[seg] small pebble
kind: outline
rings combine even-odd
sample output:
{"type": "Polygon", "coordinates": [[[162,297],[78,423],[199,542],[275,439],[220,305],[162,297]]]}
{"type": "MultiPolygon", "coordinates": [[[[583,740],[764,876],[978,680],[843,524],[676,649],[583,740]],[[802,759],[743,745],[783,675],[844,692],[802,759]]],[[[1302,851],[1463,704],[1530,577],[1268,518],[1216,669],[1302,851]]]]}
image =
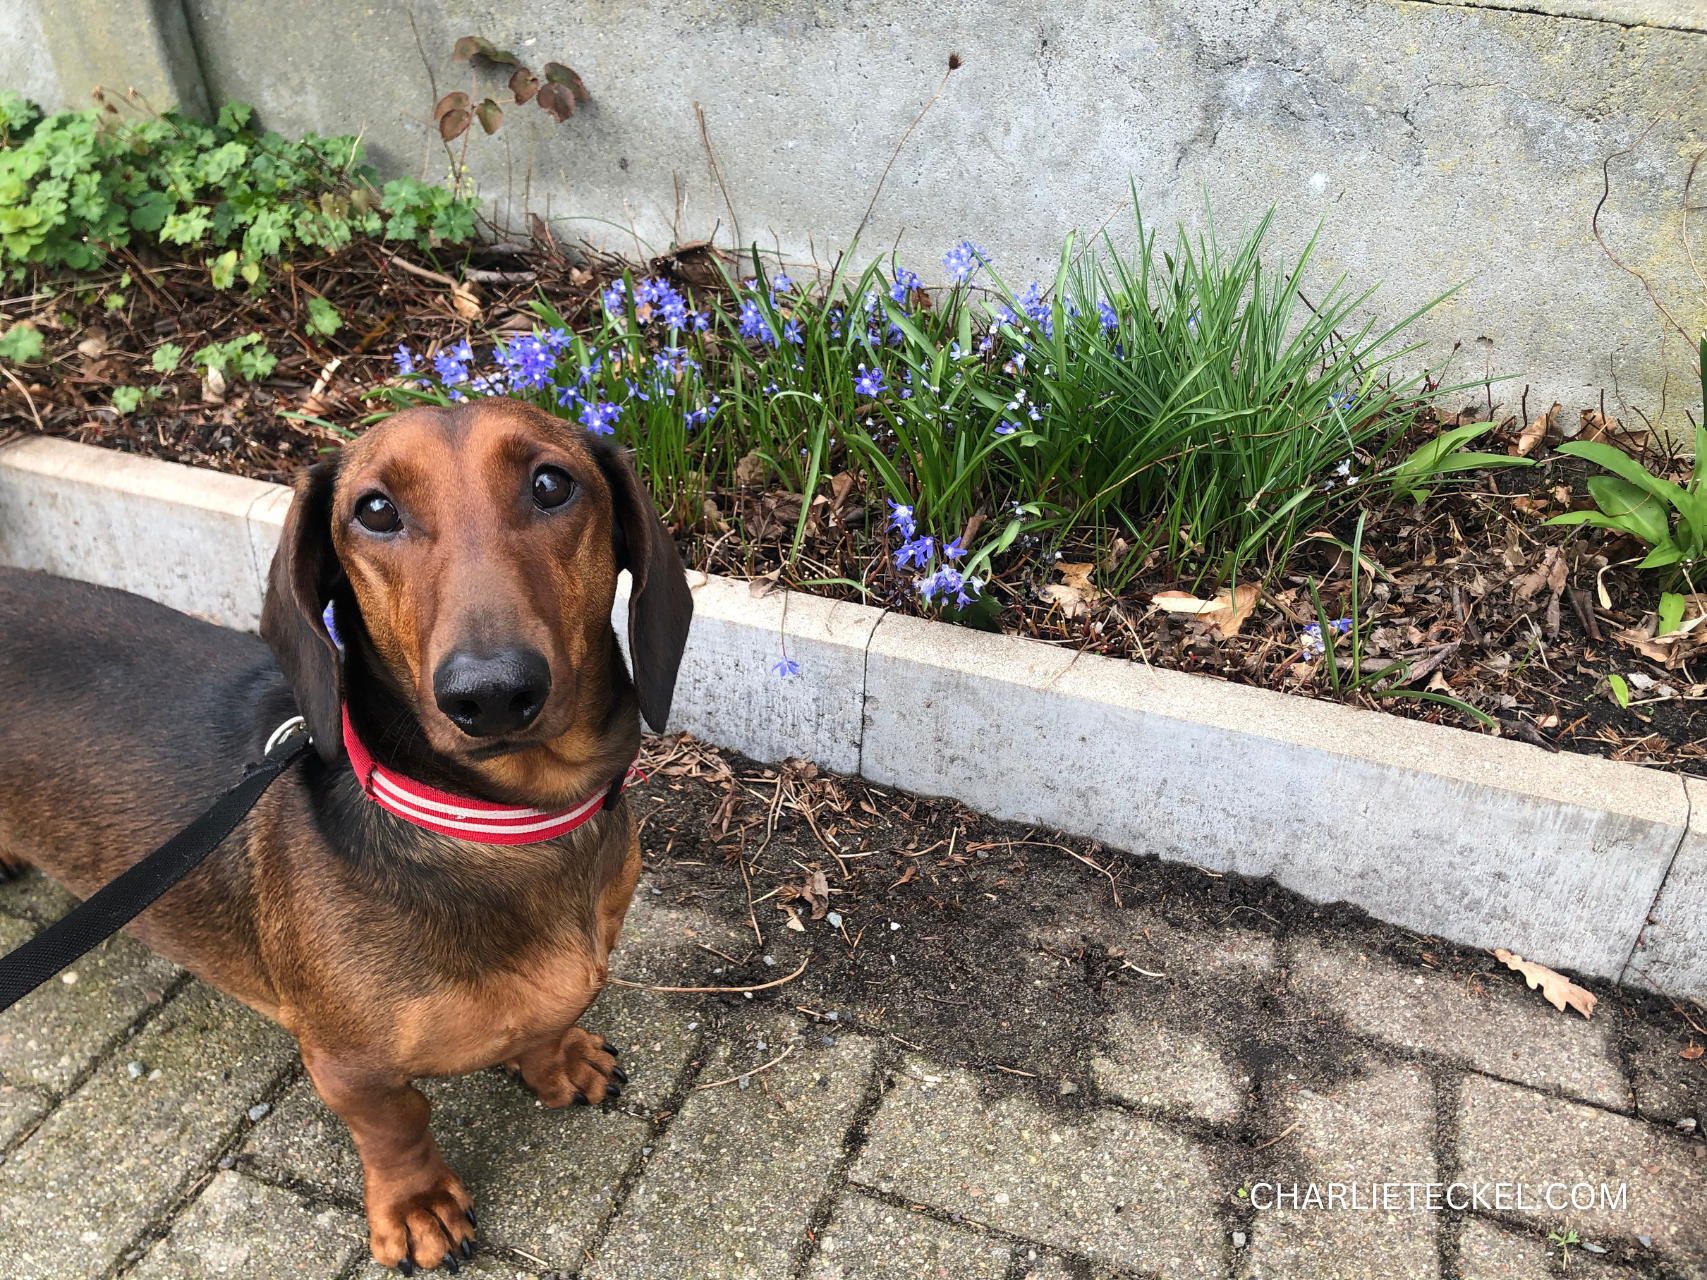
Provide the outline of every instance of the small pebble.
{"type": "Polygon", "coordinates": [[[892,921],[890,924],[891,931],[899,931],[902,927],[900,923],[892,921]]]}
{"type": "Polygon", "coordinates": [[[698,1025],[699,1025],[697,1021],[692,1021],[687,1024],[687,1030],[691,1031],[697,1029],[698,1025]]]}
{"type": "Polygon", "coordinates": [[[826,919],[832,928],[841,928],[843,921],[842,916],[836,912],[831,912],[827,914],[826,919]]]}
{"type": "Polygon", "coordinates": [[[835,1041],[833,1037],[827,1035],[822,1037],[824,1046],[827,1047],[834,1047],[835,1041]]]}
{"type": "Polygon", "coordinates": [[[61,975],[61,981],[66,985],[73,985],[78,981],[79,975],[75,970],[68,970],[61,975]]]}
{"type": "Polygon", "coordinates": [[[839,1020],[839,1011],[828,1011],[825,1016],[828,1020],[833,1022],[839,1020]]]}
{"type": "Polygon", "coordinates": [[[262,1102],[255,1105],[248,1109],[247,1114],[250,1122],[257,1122],[264,1118],[271,1110],[270,1104],[262,1102]]]}
{"type": "Polygon", "coordinates": [[[1652,1237],[1648,1235],[1637,1235],[1638,1242],[1644,1250],[1648,1250],[1652,1248],[1652,1237]]]}
{"type": "Polygon", "coordinates": [[[773,967],[777,964],[774,956],[768,955],[763,956],[763,963],[768,967],[773,967]]]}
{"type": "Polygon", "coordinates": [[[156,1080],[162,1077],[163,1071],[159,1068],[155,1068],[148,1073],[147,1080],[156,1080]]]}
{"type": "Polygon", "coordinates": [[[134,1080],[142,1078],[146,1073],[147,1067],[140,1061],[131,1061],[127,1066],[127,1072],[130,1079],[134,1080]]]}
{"type": "Polygon", "coordinates": [[[756,1049],[762,1051],[766,1049],[767,1045],[765,1040],[761,1038],[756,1043],[756,1049]]]}
{"type": "Polygon", "coordinates": [[[1605,1254],[1607,1251],[1606,1247],[1591,1242],[1585,1241],[1580,1246],[1585,1250],[1594,1254],[1605,1254]]]}
{"type": "Polygon", "coordinates": [[[649,1156],[653,1149],[649,1146],[643,1147],[642,1152],[643,1156],[649,1156]]]}
{"type": "Polygon", "coordinates": [[[654,887],[650,890],[653,895],[661,896],[662,892],[659,888],[654,887]]]}
{"type": "Polygon", "coordinates": [[[1061,1081],[1058,1089],[1058,1093],[1064,1096],[1078,1093],[1080,1087],[1074,1082],[1070,1080],[1061,1081]]]}
{"type": "Polygon", "coordinates": [[[1235,1248],[1244,1248],[1246,1244],[1247,1240],[1246,1234],[1242,1232],[1232,1232],[1232,1243],[1235,1248]]]}
{"type": "Polygon", "coordinates": [[[1675,1127],[1679,1130],[1687,1133],[1696,1131],[1697,1126],[1697,1122],[1695,1118],[1691,1117],[1686,1117],[1677,1121],[1675,1127]]]}
{"type": "Polygon", "coordinates": [[[748,1090],[750,1083],[750,1075],[742,1074],[737,1081],[739,1089],[744,1090],[748,1090]]]}
{"type": "Polygon", "coordinates": [[[222,1170],[230,1170],[235,1166],[236,1160],[235,1155],[227,1154],[218,1161],[218,1167],[222,1170]]]}

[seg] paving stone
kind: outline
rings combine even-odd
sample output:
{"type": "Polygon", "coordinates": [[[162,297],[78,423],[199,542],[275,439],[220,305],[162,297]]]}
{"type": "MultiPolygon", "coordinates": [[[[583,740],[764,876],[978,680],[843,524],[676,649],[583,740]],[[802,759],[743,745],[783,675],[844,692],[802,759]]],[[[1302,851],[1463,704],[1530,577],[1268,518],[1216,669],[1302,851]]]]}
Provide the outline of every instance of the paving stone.
{"type": "Polygon", "coordinates": [[[283,1031],[246,1008],[198,983],[181,992],[135,1039],[110,1058],[0,1165],[0,1248],[14,1280],[68,1280],[103,1275],[240,1127],[244,1111],[270,1090],[297,1059],[294,1043],[283,1031]],[[126,1069],[127,1060],[141,1060],[161,1074],[132,1079],[126,1069]]]}
{"type": "Polygon", "coordinates": [[[0,883],[0,914],[22,917],[43,925],[56,921],[69,912],[80,901],[40,871],[32,868],[16,880],[0,883]]]}
{"type": "Polygon", "coordinates": [[[810,1280],[922,1280],[940,1277],[946,1280],[1005,1280],[1013,1250],[1007,1241],[965,1230],[849,1191],[837,1201],[829,1224],[822,1231],[819,1250],[805,1271],[810,1280]]]}
{"type": "Polygon", "coordinates": [[[204,1280],[217,1276],[277,1277],[302,1276],[325,1280],[367,1253],[364,1224],[352,1214],[328,1205],[315,1206],[291,1193],[227,1171],[217,1173],[195,1202],[175,1221],[166,1237],[155,1243],[130,1275],[135,1280],[204,1280]]]}
{"type": "Polygon", "coordinates": [[[1376,1198],[1370,1183],[1426,1184],[1434,1180],[1435,1103],[1432,1085],[1424,1070],[1412,1064],[1388,1068],[1370,1064],[1364,1074],[1319,1092],[1304,1088],[1286,1091],[1276,1105],[1275,1123],[1284,1130],[1297,1123],[1288,1144],[1277,1144],[1269,1161],[1259,1160],[1252,1178],[1252,1205],[1258,1211],[1247,1249],[1235,1251],[1237,1274],[1244,1280],[1305,1276],[1320,1280],[1418,1280],[1438,1276],[1435,1233],[1439,1214],[1428,1210],[1425,1191],[1414,1209],[1403,1190],[1404,1207],[1397,1210],[1349,1207],[1349,1184],[1360,1184],[1359,1205],[1371,1206],[1376,1198]],[[1297,1206],[1281,1206],[1274,1182],[1299,1193],[1297,1206]],[[1328,1208],[1336,1183],[1342,1195],[1328,1208]],[[1318,1207],[1311,1204],[1310,1187],[1316,1188],[1318,1207]]]}
{"type": "MultiPolygon", "coordinates": [[[[477,1253],[473,1261],[461,1261],[459,1276],[473,1277],[477,1280],[541,1280],[544,1275],[568,1275],[569,1273],[523,1267],[488,1254],[477,1253]]],[[[373,1261],[370,1253],[367,1263],[355,1273],[353,1280],[398,1280],[399,1274],[396,1270],[382,1267],[373,1261]]],[[[424,1280],[441,1280],[450,1274],[442,1269],[429,1273],[417,1271],[416,1275],[424,1280]]]]}
{"type": "MultiPolygon", "coordinates": [[[[107,1052],[149,1006],[151,992],[155,1000],[183,971],[122,933],[108,940],[0,1015],[0,1079],[19,1084],[36,1084],[57,1093],[69,1088],[97,1058],[107,1052]]],[[[20,919],[0,916],[0,953],[13,949],[34,935],[35,926],[20,919]]]]}
{"type": "Polygon", "coordinates": [[[1238,1115],[1250,1086],[1250,1079],[1206,1038],[1173,1030],[1158,1023],[1144,1023],[1129,1013],[1119,1013],[1110,1018],[1107,1035],[1110,1047],[1106,1053],[1093,1056],[1091,1063],[1094,1080],[1106,1096],[1131,1106],[1163,1109],[1215,1122],[1232,1122],[1238,1115]]]}
{"type": "Polygon", "coordinates": [[[1645,1117],[1673,1123],[1680,1119],[1695,1119],[1697,1133],[1707,1133],[1707,1054],[1687,1060],[1680,1055],[1692,1044],[1703,1048],[1703,1036],[1680,1033],[1632,1020],[1624,1031],[1638,1113],[1645,1117]]]}
{"type": "Polygon", "coordinates": [[[1538,1087],[1555,1088],[1608,1107],[1628,1110],[1633,1102],[1617,1055],[1615,1018],[1586,1020],[1575,1014],[1562,1015],[1514,975],[1510,982],[1498,973],[1464,980],[1439,971],[1402,967],[1385,957],[1307,940],[1295,945],[1291,962],[1294,991],[1342,1015],[1351,1030],[1470,1064],[1478,1071],[1538,1087]]]}
{"type": "MultiPolygon", "coordinates": [[[[1560,1252],[1540,1237],[1507,1231],[1477,1218],[1466,1218],[1461,1229],[1456,1264],[1449,1274],[1461,1280],[1551,1280],[1559,1274],[1560,1252]]],[[[1631,1268],[1605,1262],[1588,1251],[1571,1248],[1567,1274],[1587,1277],[1591,1280],[1634,1280],[1640,1273],[1631,1268]]]]}
{"type": "Polygon", "coordinates": [[[986,1082],[972,1072],[946,1069],[917,1056],[905,1060],[868,1125],[867,1142],[850,1175],[854,1182],[963,1215],[966,1220],[1063,1248],[1107,1264],[1180,1274],[1219,1274],[1224,1270],[1214,1207],[1221,1199],[1207,1151],[1164,1126],[1111,1108],[1053,1111],[1026,1094],[986,1094],[986,1082]]]}
{"type": "MultiPolygon", "coordinates": [[[[700,1039],[696,1018],[647,993],[610,987],[584,1020],[622,1049],[621,1060],[631,1079],[623,1091],[622,1110],[546,1109],[501,1070],[419,1083],[433,1107],[433,1132],[446,1159],[475,1197],[483,1241],[532,1254],[553,1267],[580,1264],[610,1206],[618,1179],[639,1158],[652,1127],[646,1119],[626,1113],[656,1110],[670,1094],[700,1039]]],[[[270,1178],[292,1181],[360,1204],[362,1193],[361,1166],[346,1128],[303,1080],[284,1096],[271,1114],[257,1125],[244,1147],[239,1166],[270,1178]]]]}
{"type": "Polygon", "coordinates": [[[6,1084],[0,1086],[0,1149],[4,1149],[51,1109],[52,1099],[46,1092],[37,1088],[6,1084]]]}
{"type": "Polygon", "coordinates": [[[788,1276],[792,1254],[805,1242],[804,1230],[819,1200],[868,1085],[875,1049],[866,1037],[834,1034],[756,1009],[741,1028],[725,1027],[726,1038],[705,1062],[698,1083],[708,1085],[772,1060],[790,1044],[799,1046],[772,1070],[750,1076],[746,1090],[735,1083],[693,1090],[646,1166],[587,1274],[590,1280],[693,1277],[697,1280],[788,1276]]]}
{"type": "Polygon", "coordinates": [[[1470,1185],[1523,1184],[1524,1207],[1518,1208],[1508,1185],[1507,1203],[1498,1203],[1496,1189],[1483,1193],[1489,1207],[1518,1221],[1550,1228],[1566,1220],[1586,1238],[1649,1236],[1656,1252],[1688,1265],[1707,1264],[1707,1147],[1659,1126],[1482,1077],[1465,1077],[1459,1087],[1459,1180],[1470,1185]],[[1597,1207],[1587,1210],[1565,1202],[1580,1185],[1585,1199],[1591,1191],[1597,1207]],[[1601,1185],[1608,1187],[1614,1203],[1601,1207],[1601,1185]],[[1545,1203],[1549,1187],[1559,1210],[1545,1203]],[[1625,1190],[1622,1206],[1616,1201],[1621,1187],[1625,1190]]]}

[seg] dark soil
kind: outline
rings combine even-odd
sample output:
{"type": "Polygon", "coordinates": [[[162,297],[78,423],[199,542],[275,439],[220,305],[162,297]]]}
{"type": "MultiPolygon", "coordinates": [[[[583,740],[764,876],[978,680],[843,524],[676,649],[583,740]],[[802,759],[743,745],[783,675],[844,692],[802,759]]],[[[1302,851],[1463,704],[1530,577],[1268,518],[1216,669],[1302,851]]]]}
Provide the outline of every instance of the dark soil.
{"type": "MultiPolygon", "coordinates": [[[[1000,1073],[991,1086],[1032,1091],[1053,1105],[1076,1106],[1092,1091],[1087,1059],[1110,1040],[1108,1021],[1115,1009],[1141,1007],[1146,1021],[1208,1039],[1250,1076],[1252,1096],[1268,1098],[1289,1079],[1329,1083],[1357,1070],[1363,1043],[1285,978],[1259,983],[1210,963],[1218,950],[1259,934],[1281,944],[1305,937],[1447,975],[1478,990],[1521,989],[1523,980],[1486,954],[1378,922],[1348,904],[1314,904],[1266,879],[1221,875],[1041,829],[990,820],[952,801],[913,796],[789,761],[775,770],[679,735],[648,740],[642,762],[651,782],[629,794],[641,819],[646,868],[640,891],[680,913],[688,945],[667,949],[653,939],[636,956],[648,984],[713,990],[690,996],[732,1022],[771,1002],[808,1013],[827,1034],[866,1033],[949,1062],[1000,1073]],[[810,879],[821,871],[828,903],[813,907],[810,879]],[[777,983],[805,963],[797,978],[749,994],[739,989],[777,983]],[[782,901],[805,927],[795,932],[782,901]]],[[[1698,1113],[1707,1108],[1707,1058],[1681,1056],[1707,1040],[1707,1009],[1573,975],[1602,1000],[1595,1014],[1619,1018],[1627,1040],[1661,1044],[1668,1087],[1698,1113]]],[[[1253,1145],[1262,1137],[1254,1132],[1226,1135],[1253,1145]]]]}
{"type": "MultiPolygon", "coordinates": [[[[362,241],[333,256],[293,262],[262,299],[209,287],[205,268],[138,249],[77,280],[38,280],[32,291],[3,303],[4,326],[29,317],[48,338],[48,360],[0,389],[0,441],[27,430],[282,483],[386,406],[372,393],[395,372],[389,354],[401,342],[417,351],[534,327],[527,303],[543,292],[573,326],[598,306],[597,289],[625,264],[552,245],[498,246],[399,266],[385,249],[362,241]],[[187,351],[259,330],[281,361],[262,385],[236,384],[212,403],[187,367],[168,380],[166,396],[127,417],[110,407],[112,387],[158,384],[150,355],[167,340],[187,351]],[[345,324],[329,338],[306,329],[308,297],[331,300],[345,324]],[[478,320],[458,314],[445,272],[477,279],[478,320]]],[[[1551,749],[1588,753],[1707,776],[1707,723],[1694,723],[1707,692],[1690,665],[1696,642],[1642,649],[1657,603],[1661,575],[1633,572],[1642,549],[1628,538],[1544,525],[1546,517],[1587,504],[1582,464],[1551,451],[1557,429],[1532,453],[1541,466],[1475,475],[1464,484],[1442,486],[1421,511],[1372,497],[1365,510],[1360,602],[1369,675],[1397,660],[1412,664],[1408,689],[1445,695],[1494,717],[1501,733],[1551,749]],[[1614,670],[1631,682],[1631,706],[1616,705],[1603,678],[1614,670]]],[[[1336,691],[1322,661],[1302,651],[1300,632],[1317,619],[1312,582],[1329,620],[1348,615],[1355,514],[1301,544],[1234,636],[1195,616],[1158,609],[1154,593],[1177,589],[1209,598],[1214,581],[1175,581],[1159,555],[1135,566],[1122,558],[1122,545],[1062,549],[1060,563],[1025,554],[1004,565],[985,593],[1001,608],[978,623],[1076,649],[1486,731],[1484,724],[1441,702],[1396,695],[1387,681],[1336,691]],[[1071,583],[1072,565],[1081,564],[1082,607],[1041,593],[1071,583]]],[[[852,486],[811,527],[801,557],[786,561],[801,497],[778,490],[713,490],[705,518],[677,530],[685,556],[705,571],[792,583],[842,579],[863,585],[803,588],[920,613],[909,576],[894,569],[878,496],[852,486]]],[[[1406,449],[1454,421],[1505,420],[1478,448],[1512,448],[1524,421],[1546,409],[1523,401],[1473,404],[1445,419],[1425,410],[1406,449]]],[[[1602,430],[1661,470],[1680,466],[1604,417],[1605,406],[1561,414],[1560,426],[1602,430]]],[[[704,246],[690,247],[647,265],[701,291],[718,278],[704,246]]]]}

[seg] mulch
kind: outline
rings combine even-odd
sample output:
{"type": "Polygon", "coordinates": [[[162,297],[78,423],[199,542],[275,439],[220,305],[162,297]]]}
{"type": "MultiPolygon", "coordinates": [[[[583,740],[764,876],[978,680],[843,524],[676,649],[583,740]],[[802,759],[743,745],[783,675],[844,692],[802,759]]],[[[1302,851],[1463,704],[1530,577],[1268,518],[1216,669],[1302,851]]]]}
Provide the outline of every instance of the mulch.
{"type": "MultiPolygon", "coordinates": [[[[573,327],[597,315],[599,288],[627,265],[618,258],[546,244],[486,246],[460,258],[398,253],[363,240],[329,257],[301,258],[276,271],[264,296],[211,289],[203,265],[169,259],[141,244],[78,278],[37,276],[17,296],[0,300],[1,327],[30,318],[44,334],[49,360],[0,387],[0,440],[31,431],[278,483],[341,443],[386,405],[372,393],[396,372],[390,355],[400,342],[419,352],[535,327],[529,304],[543,293],[573,327]],[[210,395],[187,359],[199,346],[260,331],[279,363],[270,378],[210,395]],[[163,396],[127,417],[110,407],[112,387],[161,385],[163,396]],[[330,337],[308,329],[307,299],[316,295],[337,306],[344,325],[330,337]],[[187,353],[177,373],[163,379],[149,364],[155,349],[170,341],[187,353]]],[[[1547,516],[1585,506],[1584,465],[1549,449],[1559,438],[1557,415],[1531,469],[1478,473],[1466,483],[1443,485],[1422,509],[1369,495],[1357,587],[1366,621],[1366,671],[1410,661],[1410,688],[1449,695],[1495,718],[1501,734],[1538,745],[1707,776],[1707,726],[1694,723],[1707,697],[1707,665],[1696,678],[1693,642],[1659,645],[1650,639],[1660,577],[1633,570],[1644,549],[1624,535],[1544,525],[1547,516]],[[1609,670],[1630,681],[1631,705],[1620,708],[1605,692],[1609,670]]],[[[1448,705],[1389,694],[1388,686],[1335,694],[1321,660],[1302,651],[1299,631],[1317,619],[1312,583],[1330,620],[1348,613],[1355,513],[1305,539],[1234,635],[1207,618],[1158,607],[1157,592],[1211,593],[1173,578],[1159,555],[1134,568],[1121,544],[1012,555],[986,590],[1002,608],[974,622],[1058,645],[1308,697],[1333,697],[1371,709],[1488,731],[1448,705]]],[[[844,475],[813,506],[801,555],[787,558],[802,498],[765,484],[712,488],[701,520],[677,532],[685,556],[704,571],[789,585],[919,614],[910,575],[894,569],[880,498],[844,475]]],[[[1514,446],[1532,414],[1525,391],[1518,404],[1470,403],[1457,413],[1424,410],[1405,449],[1456,422],[1502,420],[1476,447],[1496,452],[1514,446]]],[[[1598,406],[1562,413],[1641,455],[1652,468],[1684,478],[1684,464],[1642,432],[1626,432],[1598,406]]],[[[716,288],[717,271],[705,246],[687,246],[645,266],[697,291],[716,288]]]]}

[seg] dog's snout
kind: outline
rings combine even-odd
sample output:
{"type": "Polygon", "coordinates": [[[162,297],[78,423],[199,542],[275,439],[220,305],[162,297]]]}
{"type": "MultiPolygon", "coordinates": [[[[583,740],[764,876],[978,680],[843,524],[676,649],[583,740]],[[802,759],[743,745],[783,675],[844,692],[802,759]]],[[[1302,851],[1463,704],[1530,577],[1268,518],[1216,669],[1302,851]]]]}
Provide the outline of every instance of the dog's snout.
{"type": "Polygon", "coordinates": [[[552,686],[547,658],[531,648],[513,647],[492,655],[482,655],[463,650],[451,653],[436,668],[433,681],[436,706],[456,725],[471,737],[486,738],[525,730],[540,714],[552,686]]]}

